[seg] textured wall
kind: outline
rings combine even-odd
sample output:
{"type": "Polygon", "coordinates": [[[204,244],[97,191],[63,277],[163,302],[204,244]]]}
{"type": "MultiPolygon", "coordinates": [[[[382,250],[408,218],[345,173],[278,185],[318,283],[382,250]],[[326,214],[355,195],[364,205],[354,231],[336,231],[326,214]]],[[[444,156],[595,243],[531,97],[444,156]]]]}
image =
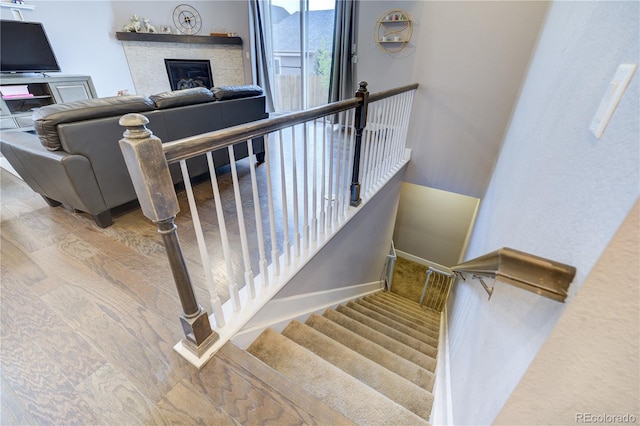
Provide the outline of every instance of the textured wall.
{"type": "Polygon", "coordinates": [[[640,357],[640,324],[638,320],[638,302],[640,298],[637,275],[640,268],[640,222],[640,204],[637,203],[578,292],[573,302],[567,309],[529,369],[496,420],[495,424],[509,425],[520,424],[559,424],[584,423],[579,421],[579,415],[633,415],[640,422],[640,370],[638,361],[640,357]]]}
{"type": "Polygon", "coordinates": [[[578,271],[567,304],[558,303],[505,284],[497,283],[490,302],[478,282],[458,283],[449,310],[453,412],[455,424],[488,424],[493,421],[527,369],[618,228],[638,198],[640,177],[638,163],[640,76],[636,73],[602,138],[597,140],[587,129],[616,69],[620,63],[637,63],[639,56],[639,2],[556,2],[551,6],[486,195],[482,201],[465,259],[473,258],[505,246],[573,265],[578,271]]]}

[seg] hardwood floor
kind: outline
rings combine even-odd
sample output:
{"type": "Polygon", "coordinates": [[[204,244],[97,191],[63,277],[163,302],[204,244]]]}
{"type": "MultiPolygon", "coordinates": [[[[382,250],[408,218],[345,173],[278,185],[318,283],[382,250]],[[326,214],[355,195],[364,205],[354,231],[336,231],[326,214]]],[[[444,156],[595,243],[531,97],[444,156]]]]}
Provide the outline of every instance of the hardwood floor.
{"type": "Polygon", "coordinates": [[[261,374],[250,372],[251,358],[243,359],[244,352],[227,345],[201,370],[196,370],[171,348],[183,335],[177,316],[181,310],[163,248],[154,228],[137,208],[119,214],[111,228],[96,228],[89,215],[49,207],[18,178],[2,169],[0,177],[1,192],[0,329],[1,425],[77,424],[81,425],[196,424],[346,424],[345,419],[287,382],[278,382],[278,376],[263,370],[261,374]]]}

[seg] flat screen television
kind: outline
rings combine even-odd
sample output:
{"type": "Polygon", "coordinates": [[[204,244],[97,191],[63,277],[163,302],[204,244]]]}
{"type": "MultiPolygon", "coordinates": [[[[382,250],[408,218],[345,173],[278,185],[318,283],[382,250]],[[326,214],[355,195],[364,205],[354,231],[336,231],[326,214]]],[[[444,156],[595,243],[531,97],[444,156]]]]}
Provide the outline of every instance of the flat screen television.
{"type": "Polygon", "coordinates": [[[9,20],[0,20],[0,73],[40,73],[61,71],[45,31],[41,23],[9,20]]]}

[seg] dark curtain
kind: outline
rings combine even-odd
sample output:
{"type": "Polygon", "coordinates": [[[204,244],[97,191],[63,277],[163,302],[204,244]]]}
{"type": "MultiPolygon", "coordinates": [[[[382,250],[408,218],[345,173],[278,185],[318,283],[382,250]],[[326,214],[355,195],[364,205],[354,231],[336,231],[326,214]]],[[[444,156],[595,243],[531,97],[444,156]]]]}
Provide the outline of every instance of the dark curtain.
{"type": "Polygon", "coordinates": [[[254,58],[253,67],[255,83],[263,88],[266,98],[266,109],[270,112],[274,112],[273,90],[275,86],[272,79],[270,63],[271,53],[271,45],[269,35],[265,28],[270,21],[269,13],[270,13],[269,1],[259,0],[248,0],[249,4],[250,28],[253,45],[254,58]]]}
{"type": "Polygon", "coordinates": [[[333,50],[332,65],[331,70],[328,101],[333,102],[353,97],[356,90],[357,89],[354,82],[354,71],[355,65],[353,61],[353,56],[355,55],[356,31],[358,0],[336,0],[335,11],[333,50]]]}

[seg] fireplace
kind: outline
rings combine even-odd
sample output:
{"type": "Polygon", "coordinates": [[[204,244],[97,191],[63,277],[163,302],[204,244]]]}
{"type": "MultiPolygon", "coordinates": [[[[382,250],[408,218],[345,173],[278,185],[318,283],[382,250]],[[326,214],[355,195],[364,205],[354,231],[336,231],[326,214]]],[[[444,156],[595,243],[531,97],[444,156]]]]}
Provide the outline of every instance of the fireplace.
{"type": "Polygon", "coordinates": [[[204,87],[209,89],[213,87],[213,81],[210,62],[209,60],[192,60],[170,59],[164,59],[170,84],[172,90],[178,90],[197,87],[204,87]]]}

